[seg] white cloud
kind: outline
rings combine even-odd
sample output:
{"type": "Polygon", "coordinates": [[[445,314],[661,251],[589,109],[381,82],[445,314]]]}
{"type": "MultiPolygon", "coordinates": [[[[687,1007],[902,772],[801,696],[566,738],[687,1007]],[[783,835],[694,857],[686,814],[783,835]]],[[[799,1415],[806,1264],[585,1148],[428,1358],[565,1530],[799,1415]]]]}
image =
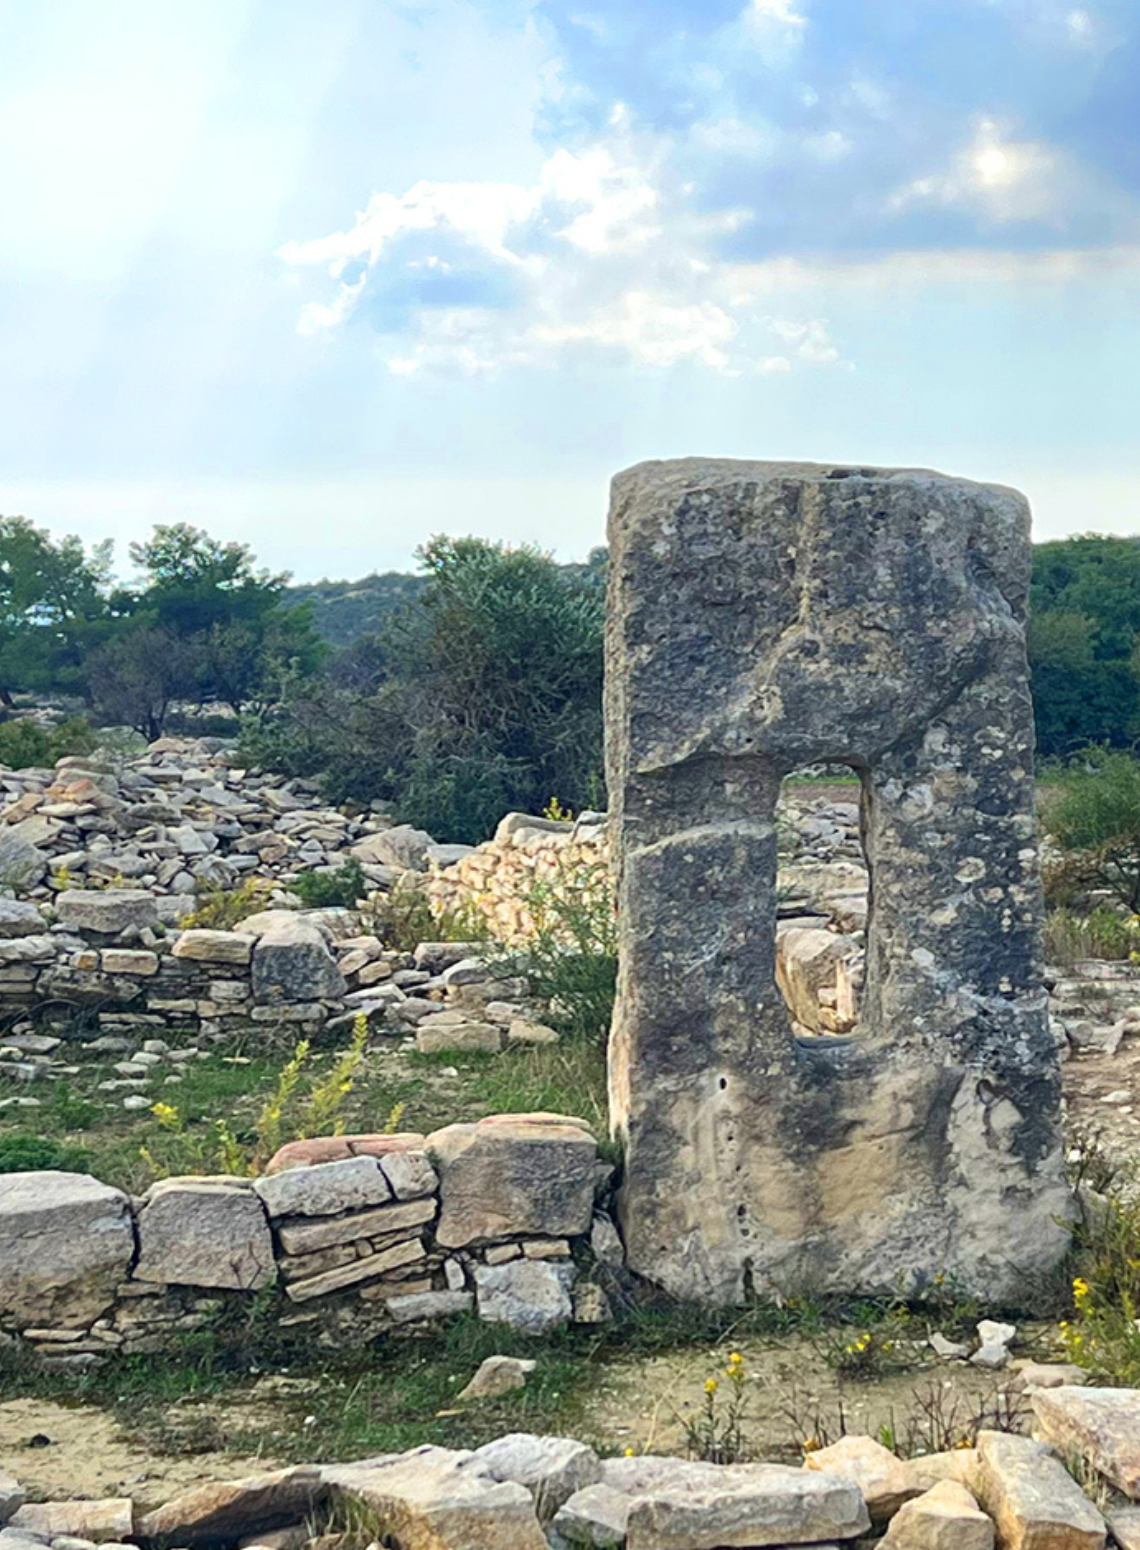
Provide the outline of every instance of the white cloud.
{"type": "Polygon", "coordinates": [[[753,19],[774,21],[782,25],[797,29],[804,28],[807,24],[807,18],[795,9],[792,0],[750,0],[749,12],[753,19]]]}
{"type": "Polygon", "coordinates": [[[1091,41],[1093,33],[1093,22],[1090,13],[1083,9],[1074,9],[1069,12],[1065,19],[1067,28],[1070,35],[1075,41],[1083,43],[1091,41]]]}
{"type": "Polygon", "coordinates": [[[916,179],[897,192],[888,203],[894,210],[927,203],[966,207],[994,221],[1049,219],[1060,213],[1063,190],[1059,157],[1041,141],[1013,139],[995,120],[981,119],[976,123],[971,141],[955,155],[945,172],[916,179]]]}
{"type": "Polygon", "coordinates": [[[324,268],[333,284],[332,298],[311,301],[300,311],[299,332],[332,334],[363,312],[377,330],[382,357],[391,373],[406,376],[425,371],[482,374],[517,366],[547,366],[576,351],[657,370],[686,363],[719,373],[788,372],[795,365],[833,365],[840,357],[821,322],[776,322],[754,316],[755,287],[741,281],[738,266],[718,259],[709,238],[735,229],[748,212],[728,209],[706,218],[688,214],[683,198],[667,197],[658,166],[667,147],[655,140],[636,141],[618,116],[612,138],[575,152],[559,148],[543,165],[534,183],[415,184],[405,195],[376,194],[351,228],[312,240],[289,242],[280,253],[289,269],[324,268]],[[790,349],[769,353],[772,332],[790,349]]]}

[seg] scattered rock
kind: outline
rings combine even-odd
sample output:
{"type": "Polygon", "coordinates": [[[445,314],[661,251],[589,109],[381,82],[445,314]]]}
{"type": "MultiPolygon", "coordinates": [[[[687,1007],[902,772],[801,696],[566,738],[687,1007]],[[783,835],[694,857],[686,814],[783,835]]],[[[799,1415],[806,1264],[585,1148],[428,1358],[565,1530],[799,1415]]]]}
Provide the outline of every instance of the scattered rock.
{"type": "MultiPolygon", "coordinates": [[[[495,1355],[485,1359],[471,1380],[457,1397],[459,1401],[471,1401],[496,1398],[525,1386],[527,1377],[536,1367],[536,1361],[506,1356],[495,1355]]],[[[3,1482],[0,1476],[0,1504],[3,1500],[3,1482]]]]}
{"type": "Polygon", "coordinates": [[[853,1481],[861,1490],[873,1524],[887,1523],[905,1502],[919,1494],[918,1488],[912,1483],[905,1466],[893,1453],[869,1436],[847,1435],[834,1444],[808,1454],[804,1460],[807,1469],[836,1475],[853,1481]]]}
{"type": "Polygon", "coordinates": [[[971,1486],[978,1501],[996,1524],[998,1542],[1003,1550],[1104,1550],[1106,1530],[1102,1517],[1051,1450],[1042,1444],[1004,1433],[982,1432],[978,1439],[978,1464],[971,1486]]]}
{"type": "Polygon", "coordinates": [[[994,1550],[994,1525],[990,1518],[980,1510],[974,1498],[964,1485],[948,1480],[936,1485],[924,1494],[902,1505],[892,1520],[882,1544],[884,1550],[954,1550],[994,1550]]]}

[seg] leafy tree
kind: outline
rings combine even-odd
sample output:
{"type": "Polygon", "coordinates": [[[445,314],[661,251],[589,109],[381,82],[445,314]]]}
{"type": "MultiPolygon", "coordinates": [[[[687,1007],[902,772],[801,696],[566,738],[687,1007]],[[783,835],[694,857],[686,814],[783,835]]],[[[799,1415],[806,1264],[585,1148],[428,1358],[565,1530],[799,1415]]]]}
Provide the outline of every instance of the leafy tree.
{"type": "Polygon", "coordinates": [[[0,517],[0,700],[9,705],[13,691],[70,688],[79,684],[84,652],[106,634],[110,615],[107,595],[112,546],[110,541],[97,545],[89,555],[78,537],[68,536],[57,541],[23,517],[0,517]]]}
{"type": "Polygon", "coordinates": [[[1131,752],[1103,747],[1088,747],[1072,760],[1060,779],[1060,791],[1048,814],[1048,829],[1064,849],[1075,857],[1075,869],[1086,885],[1107,889],[1135,915],[1140,909],[1140,761],[1131,752]]]}
{"type": "Polygon", "coordinates": [[[185,642],[170,630],[144,624],[137,624],[90,655],[87,671],[89,687],[98,710],[109,721],[130,726],[151,741],[161,736],[173,701],[187,696],[193,682],[193,663],[185,642]]]}

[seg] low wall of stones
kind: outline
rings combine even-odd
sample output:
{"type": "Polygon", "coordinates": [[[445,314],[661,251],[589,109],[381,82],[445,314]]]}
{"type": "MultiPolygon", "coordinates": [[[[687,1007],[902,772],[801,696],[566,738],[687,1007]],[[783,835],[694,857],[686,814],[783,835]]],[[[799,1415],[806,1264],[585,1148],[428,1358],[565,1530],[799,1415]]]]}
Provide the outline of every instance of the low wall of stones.
{"type": "Polygon", "coordinates": [[[282,1329],[308,1325],[324,1344],[355,1343],[382,1333],[467,1312],[536,1335],[566,1321],[598,1323],[610,1316],[603,1282],[622,1265],[621,1243],[611,1219],[595,1205],[611,1175],[585,1122],[564,1115],[502,1115],[419,1134],[341,1136],[291,1143],[279,1151],[262,1177],[183,1177],[163,1179],[136,1199],[87,1175],[46,1171],[0,1175],[0,1330],[50,1361],[86,1365],[111,1353],[158,1352],[217,1318],[226,1298],[270,1296],[282,1329]]]}

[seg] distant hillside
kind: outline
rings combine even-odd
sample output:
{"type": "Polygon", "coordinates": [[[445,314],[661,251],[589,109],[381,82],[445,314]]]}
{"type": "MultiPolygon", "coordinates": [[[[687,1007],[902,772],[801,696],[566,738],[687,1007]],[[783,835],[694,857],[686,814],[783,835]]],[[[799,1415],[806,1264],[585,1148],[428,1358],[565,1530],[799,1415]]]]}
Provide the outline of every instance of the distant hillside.
{"type": "Polygon", "coordinates": [[[424,586],[425,578],[412,574],[389,572],[372,574],[354,581],[323,581],[290,587],[285,595],[292,604],[308,603],[312,605],[314,623],[322,637],[335,647],[343,648],[360,636],[376,631],[390,613],[414,599],[424,586]]]}
{"type": "MultiPolygon", "coordinates": [[[[354,581],[323,581],[287,588],[286,599],[291,604],[308,603],[312,605],[314,623],[322,638],[338,649],[345,647],[359,637],[376,631],[393,611],[414,600],[425,584],[426,578],[407,572],[374,573],[354,581]]],[[[560,567],[567,575],[600,586],[604,585],[606,557],[605,548],[595,548],[584,562],[572,563],[560,567]]]]}

